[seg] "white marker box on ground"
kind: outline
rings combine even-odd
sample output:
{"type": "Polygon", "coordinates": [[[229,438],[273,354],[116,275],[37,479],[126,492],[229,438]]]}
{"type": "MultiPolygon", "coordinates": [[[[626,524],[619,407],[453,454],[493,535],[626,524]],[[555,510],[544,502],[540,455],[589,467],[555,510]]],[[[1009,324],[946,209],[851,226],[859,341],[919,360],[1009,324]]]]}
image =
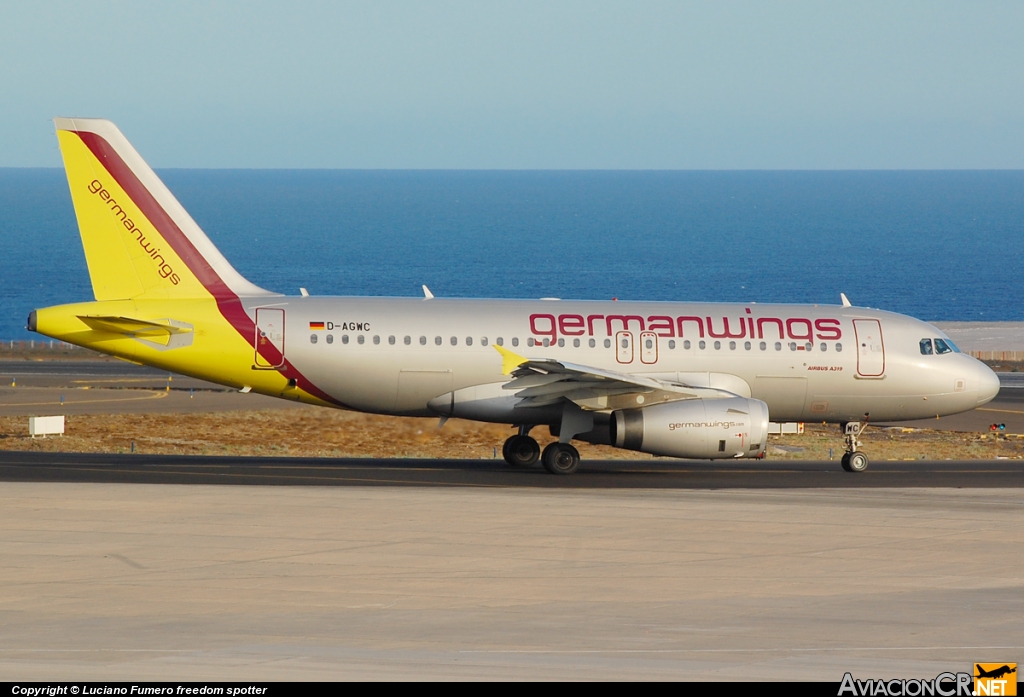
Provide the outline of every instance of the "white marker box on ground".
{"type": "Polygon", "coordinates": [[[33,417],[29,417],[29,432],[32,437],[51,435],[63,435],[65,428],[65,417],[61,415],[59,416],[33,417]]]}
{"type": "Polygon", "coordinates": [[[804,434],[804,422],[785,422],[783,423],[769,422],[768,430],[768,434],[772,435],[795,434],[804,434]]]}

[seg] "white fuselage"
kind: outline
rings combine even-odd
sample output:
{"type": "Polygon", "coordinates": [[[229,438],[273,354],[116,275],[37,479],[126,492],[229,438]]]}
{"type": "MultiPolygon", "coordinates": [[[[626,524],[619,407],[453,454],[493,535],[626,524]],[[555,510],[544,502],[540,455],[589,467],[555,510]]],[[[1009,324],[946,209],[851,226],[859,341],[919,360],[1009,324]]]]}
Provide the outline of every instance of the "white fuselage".
{"type": "MultiPolygon", "coordinates": [[[[242,299],[257,324],[277,323],[284,356],[305,376],[347,408],[368,412],[422,416],[439,413],[429,403],[447,394],[500,395],[504,382],[501,357],[492,345],[499,344],[529,359],[551,359],[697,386],[717,388],[766,402],[773,421],[817,420],[830,422],[922,419],[966,411],[990,401],[998,391],[998,379],[986,365],[960,352],[924,354],[920,342],[946,336],[930,324],[902,315],[859,307],[706,303],[305,297],[242,299]]],[[[547,423],[558,418],[557,412],[513,413],[504,408],[465,415],[494,422],[547,423]]]]}

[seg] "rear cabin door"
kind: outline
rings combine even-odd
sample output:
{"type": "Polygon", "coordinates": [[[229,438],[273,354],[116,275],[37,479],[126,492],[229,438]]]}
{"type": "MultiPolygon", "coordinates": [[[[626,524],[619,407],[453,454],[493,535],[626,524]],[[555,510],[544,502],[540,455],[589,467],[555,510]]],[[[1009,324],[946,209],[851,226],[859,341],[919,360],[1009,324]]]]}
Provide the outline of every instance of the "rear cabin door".
{"type": "Polygon", "coordinates": [[[256,312],[255,343],[255,362],[257,367],[264,368],[280,368],[284,363],[285,337],[285,310],[280,308],[257,308],[256,312]]]}
{"type": "Polygon", "coordinates": [[[616,333],[615,341],[616,351],[616,358],[619,363],[627,364],[633,361],[634,348],[633,333],[626,331],[621,331],[616,333]]]}
{"type": "Polygon", "coordinates": [[[641,351],[641,361],[645,364],[653,364],[657,362],[658,358],[658,336],[653,332],[645,331],[640,333],[641,351]]]}
{"type": "Polygon", "coordinates": [[[884,346],[880,324],[879,320],[867,319],[853,319],[857,343],[857,366],[858,374],[865,377],[879,377],[883,375],[885,367],[884,346]]]}

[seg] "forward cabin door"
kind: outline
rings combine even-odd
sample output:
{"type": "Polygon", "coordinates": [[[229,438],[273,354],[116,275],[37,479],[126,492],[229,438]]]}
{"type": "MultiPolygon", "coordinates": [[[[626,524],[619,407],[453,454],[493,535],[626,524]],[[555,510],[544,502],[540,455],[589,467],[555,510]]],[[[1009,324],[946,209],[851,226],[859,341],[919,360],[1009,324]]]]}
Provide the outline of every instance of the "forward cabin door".
{"type": "Polygon", "coordinates": [[[255,362],[257,367],[264,368],[278,368],[284,365],[285,335],[285,310],[280,308],[256,308],[255,343],[255,362]]]}
{"type": "Polygon", "coordinates": [[[634,348],[633,334],[628,331],[621,331],[616,333],[615,340],[616,358],[619,363],[626,364],[633,362],[634,348]]]}
{"type": "Polygon", "coordinates": [[[879,320],[859,319],[853,320],[857,343],[857,366],[858,374],[865,377],[881,377],[884,373],[885,365],[884,346],[880,324],[879,320]]]}

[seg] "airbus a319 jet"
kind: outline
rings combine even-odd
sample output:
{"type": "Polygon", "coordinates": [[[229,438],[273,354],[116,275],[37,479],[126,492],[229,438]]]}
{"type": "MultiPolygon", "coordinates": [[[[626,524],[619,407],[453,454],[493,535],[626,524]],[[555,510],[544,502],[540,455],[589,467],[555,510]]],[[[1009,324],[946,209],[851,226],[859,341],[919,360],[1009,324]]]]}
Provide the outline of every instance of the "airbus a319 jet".
{"type": "Polygon", "coordinates": [[[971,410],[995,398],[999,379],[986,365],[962,353],[937,327],[907,316],[849,305],[826,305],[458,299],[434,298],[424,286],[424,298],[284,296],[253,285],[233,268],[112,122],[98,119],[57,118],[55,124],[96,301],[37,309],[28,317],[29,330],[131,361],[236,388],[309,404],[381,414],[464,418],[519,427],[502,448],[506,462],[524,467],[540,462],[552,474],[571,474],[580,466],[576,440],[666,456],[696,459],[761,458],[765,452],[770,421],[820,421],[840,424],[845,440],[844,470],[858,473],[869,466],[858,437],[866,422],[928,418],[971,410]],[[558,440],[541,451],[530,430],[545,425],[558,440]]]}

